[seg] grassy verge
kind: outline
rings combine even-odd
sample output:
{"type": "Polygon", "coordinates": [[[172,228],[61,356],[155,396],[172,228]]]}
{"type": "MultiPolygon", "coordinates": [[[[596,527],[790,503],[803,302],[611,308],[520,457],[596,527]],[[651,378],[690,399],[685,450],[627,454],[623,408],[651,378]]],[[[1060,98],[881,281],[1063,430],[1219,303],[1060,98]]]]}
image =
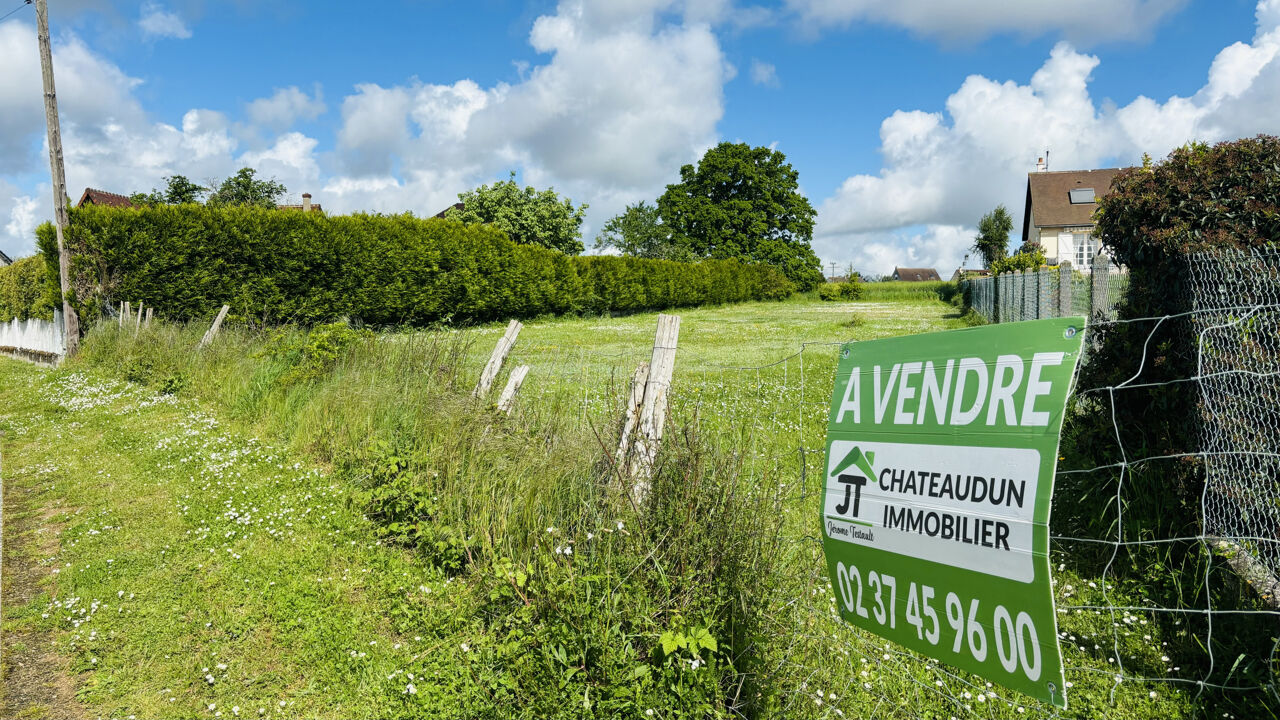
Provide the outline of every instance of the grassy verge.
{"type": "MultiPolygon", "coordinates": [[[[841,341],[956,327],[963,322],[953,307],[933,299],[835,304],[800,300],[684,312],[667,444],[648,505],[634,509],[612,490],[608,454],[629,373],[652,343],[653,315],[529,323],[510,361],[534,367],[512,419],[470,401],[469,389],[500,329],[370,336],[340,328],[262,334],[230,329],[205,353],[192,352],[203,329],[158,324],[140,334],[95,328],[80,360],[55,373],[0,361],[8,479],[36,489],[46,507],[61,507],[61,549],[47,561],[47,594],[6,612],[5,626],[47,629],[72,659],[84,702],[105,716],[174,717],[299,717],[1024,717],[1048,711],[839,623],[812,526],[836,345],[841,341]]],[[[1213,709],[1185,686],[1157,681],[1112,681],[1115,653],[1157,664],[1165,626],[1135,614],[1136,632],[1109,646],[1111,614],[1083,609],[1061,615],[1074,717],[1183,717],[1213,709]]],[[[1058,578],[1061,601],[1099,592],[1097,581],[1063,567],[1058,578]]],[[[1130,600],[1112,587],[1111,603],[1130,600]]]]}

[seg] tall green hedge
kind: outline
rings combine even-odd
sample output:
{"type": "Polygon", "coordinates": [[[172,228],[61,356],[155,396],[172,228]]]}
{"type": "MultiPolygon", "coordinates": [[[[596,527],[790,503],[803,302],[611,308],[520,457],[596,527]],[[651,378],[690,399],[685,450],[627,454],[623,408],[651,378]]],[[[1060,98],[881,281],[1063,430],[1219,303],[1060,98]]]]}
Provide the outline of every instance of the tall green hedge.
{"type": "Polygon", "coordinates": [[[31,318],[52,319],[52,297],[47,295],[45,279],[46,267],[44,259],[40,255],[36,255],[15,261],[12,265],[0,267],[0,322],[8,322],[14,319],[25,320],[31,318]]]}
{"type": "MultiPolygon", "coordinates": [[[[446,220],[362,214],[339,216],[253,208],[182,205],[132,209],[89,207],[72,210],[66,241],[73,255],[73,288],[82,313],[90,316],[121,300],[141,301],[176,320],[206,316],[227,302],[237,315],[262,321],[311,323],[346,316],[374,324],[424,324],[442,321],[475,322],[553,314],[656,309],[786,297],[794,288],[777,269],[727,260],[692,263],[617,257],[575,257],[539,247],[514,243],[492,228],[446,220]]],[[[42,246],[54,243],[51,225],[37,231],[42,246]]]]}

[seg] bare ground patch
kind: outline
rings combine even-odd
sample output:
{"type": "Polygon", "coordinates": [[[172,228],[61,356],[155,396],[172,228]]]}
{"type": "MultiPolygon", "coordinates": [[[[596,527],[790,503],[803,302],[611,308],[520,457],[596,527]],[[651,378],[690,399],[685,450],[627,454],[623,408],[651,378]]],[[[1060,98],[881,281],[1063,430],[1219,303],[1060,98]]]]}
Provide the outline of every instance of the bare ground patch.
{"type": "Polygon", "coordinates": [[[68,670],[66,661],[53,647],[53,633],[33,629],[21,620],[12,620],[15,613],[45,589],[39,581],[50,571],[38,561],[57,554],[60,528],[54,521],[65,509],[37,509],[34,488],[18,488],[10,472],[4,484],[3,512],[4,516],[2,605],[0,612],[0,718],[50,718],[74,720],[89,717],[75,696],[77,683],[68,670]]]}

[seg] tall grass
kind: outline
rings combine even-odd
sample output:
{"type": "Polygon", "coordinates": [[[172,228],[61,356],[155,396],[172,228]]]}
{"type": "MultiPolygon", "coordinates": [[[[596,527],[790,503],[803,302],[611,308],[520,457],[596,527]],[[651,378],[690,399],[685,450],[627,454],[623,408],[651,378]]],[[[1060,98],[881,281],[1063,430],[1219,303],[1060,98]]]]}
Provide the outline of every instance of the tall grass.
{"type": "MultiPolygon", "coordinates": [[[[502,717],[516,707],[524,717],[580,717],[586,696],[595,716],[632,715],[640,708],[668,708],[663,717],[753,716],[778,705],[780,682],[771,682],[764,615],[778,606],[784,501],[777,484],[748,483],[743,461],[702,436],[696,421],[669,429],[646,505],[636,508],[618,488],[606,452],[616,441],[613,428],[566,422],[559,397],[523,404],[512,418],[469,396],[478,369],[468,333],[375,335],[332,326],[264,332],[228,327],[211,347],[197,351],[203,327],[158,323],[136,334],[107,323],[93,327],[72,367],[89,367],[221,406],[255,432],[325,463],[351,488],[350,501],[375,522],[377,534],[472,586],[482,600],[465,619],[493,639],[491,666],[475,679],[492,703],[465,716],[502,717]]],[[[408,610],[400,632],[426,633],[408,610]]],[[[431,676],[429,663],[417,674],[431,676]]]]}
{"type": "MultiPolygon", "coordinates": [[[[820,438],[827,418],[828,378],[836,361],[832,348],[811,348],[808,359],[756,368],[707,364],[673,388],[669,426],[648,503],[637,508],[616,491],[608,454],[614,447],[628,376],[588,362],[567,381],[561,340],[575,331],[557,324],[553,346],[526,349],[526,358],[547,357],[510,418],[469,396],[494,334],[445,331],[376,335],[333,326],[265,332],[230,327],[203,352],[195,349],[204,328],[158,323],[136,335],[108,324],[94,327],[73,364],[206,401],[225,410],[251,430],[330,466],[383,541],[405,549],[468,587],[474,602],[461,609],[409,603],[384,610],[398,633],[429,635],[442,612],[480,638],[465,654],[422,659],[414,675],[463,683],[432,694],[464,701],[435,708],[439,717],[635,717],[656,708],[655,717],[830,717],[837,702],[846,714],[864,706],[873,717],[1027,716],[1018,701],[997,700],[983,680],[947,669],[848,626],[838,618],[812,521],[822,487],[820,438]]],[[[1197,637],[1157,623],[1153,614],[1133,615],[1136,631],[1116,636],[1111,612],[1078,609],[1059,617],[1073,705],[1064,717],[1170,717],[1238,705],[1162,680],[1197,637]],[[1113,652],[1157,680],[1130,679],[1116,692],[1113,652]]],[[[1056,593],[1061,604],[1135,606],[1149,604],[1142,584],[1122,584],[1056,554],[1056,593]]],[[[869,283],[866,299],[874,302],[948,293],[949,283],[869,283]]],[[[741,353],[747,342],[734,337],[719,353],[741,353]]],[[[598,363],[618,348],[591,356],[598,363]]]]}
{"type": "Polygon", "coordinates": [[[862,292],[861,299],[874,302],[888,302],[915,299],[938,299],[948,303],[958,291],[958,285],[952,282],[944,281],[911,282],[906,281],[882,281],[861,283],[862,292]]]}

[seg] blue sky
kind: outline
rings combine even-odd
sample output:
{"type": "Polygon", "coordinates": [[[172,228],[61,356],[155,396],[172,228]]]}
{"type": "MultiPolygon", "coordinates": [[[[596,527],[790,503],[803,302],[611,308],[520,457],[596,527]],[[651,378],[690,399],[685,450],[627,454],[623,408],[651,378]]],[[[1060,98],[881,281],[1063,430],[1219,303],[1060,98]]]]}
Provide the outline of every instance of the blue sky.
{"type": "MultiPolygon", "coordinates": [[[[307,190],[329,210],[435,213],[464,190],[517,171],[522,179],[590,204],[585,240],[629,202],[652,200],[709,146],[724,139],[773,146],[788,155],[820,217],[813,245],[823,259],[881,274],[898,265],[936,266],[947,275],[968,250],[977,218],[1001,202],[1020,220],[1026,174],[1046,148],[1054,170],[1135,163],[1145,151],[1158,158],[1189,139],[1216,141],[1280,129],[1280,0],[1078,0],[1071,2],[912,0],[791,0],[761,4],[722,0],[568,0],[553,2],[403,0],[368,4],[176,0],[140,3],[49,0],[70,190],[74,200],[87,185],[122,193],[150,189],[175,172],[202,181],[226,176],[247,163],[283,181],[295,196],[307,190]]],[[[25,7],[0,24],[0,56],[8,59],[0,87],[0,248],[12,256],[31,252],[34,225],[52,215],[32,12],[25,7]]]]}

